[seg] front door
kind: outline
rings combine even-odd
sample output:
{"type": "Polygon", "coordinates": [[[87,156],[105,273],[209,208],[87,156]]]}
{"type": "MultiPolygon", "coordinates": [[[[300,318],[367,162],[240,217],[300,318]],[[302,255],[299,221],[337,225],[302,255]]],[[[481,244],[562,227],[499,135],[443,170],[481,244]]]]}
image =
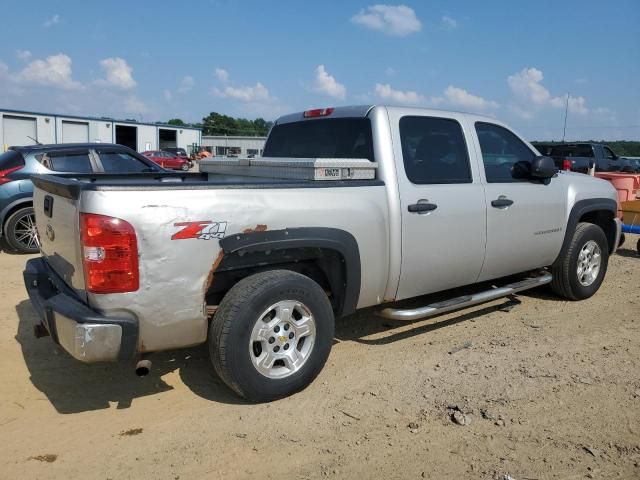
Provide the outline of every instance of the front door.
{"type": "Polygon", "coordinates": [[[443,112],[437,116],[415,115],[413,110],[390,110],[390,117],[399,184],[402,224],[402,252],[401,275],[396,299],[406,298],[474,283],[480,272],[485,251],[486,211],[483,186],[479,180],[477,162],[470,162],[469,152],[473,152],[473,147],[464,131],[462,115],[443,112]]]}
{"type": "Polygon", "coordinates": [[[487,240],[486,255],[480,280],[487,280],[523,272],[552,264],[560,250],[564,237],[566,194],[564,185],[560,178],[552,178],[549,182],[532,181],[528,174],[531,161],[535,158],[535,153],[516,135],[502,126],[485,122],[476,122],[473,126],[477,132],[479,142],[475,147],[481,154],[487,206],[487,240]]]}

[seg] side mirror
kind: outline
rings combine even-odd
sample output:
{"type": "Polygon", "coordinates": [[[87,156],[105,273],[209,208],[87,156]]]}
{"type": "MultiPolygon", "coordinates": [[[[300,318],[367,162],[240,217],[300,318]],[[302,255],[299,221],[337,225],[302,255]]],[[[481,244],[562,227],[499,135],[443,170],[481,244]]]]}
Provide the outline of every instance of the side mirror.
{"type": "Polygon", "coordinates": [[[533,178],[544,179],[549,179],[553,177],[559,171],[553,159],[549,157],[543,156],[539,156],[535,157],[531,164],[531,175],[533,178]]]}

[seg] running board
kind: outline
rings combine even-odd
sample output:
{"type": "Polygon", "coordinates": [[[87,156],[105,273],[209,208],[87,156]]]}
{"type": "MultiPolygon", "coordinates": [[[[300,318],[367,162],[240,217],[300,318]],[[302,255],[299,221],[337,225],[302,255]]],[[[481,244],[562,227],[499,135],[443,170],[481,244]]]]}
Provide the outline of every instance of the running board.
{"type": "Polygon", "coordinates": [[[530,278],[501,287],[495,288],[474,294],[461,296],[415,309],[401,309],[387,308],[378,313],[379,315],[387,319],[409,321],[424,318],[443,313],[491,301],[500,298],[525,290],[551,283],[553,276],[549,273],[545,273],[540,276],[530,278]]]}

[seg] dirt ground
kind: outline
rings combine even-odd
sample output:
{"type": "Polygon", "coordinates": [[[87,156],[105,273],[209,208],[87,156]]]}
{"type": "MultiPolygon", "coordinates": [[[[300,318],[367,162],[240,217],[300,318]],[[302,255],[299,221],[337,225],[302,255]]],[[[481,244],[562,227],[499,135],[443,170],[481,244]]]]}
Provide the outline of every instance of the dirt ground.
{"type": "Polygon", "coordinates": [[[640,258],[635,252],[635,236],[610,260],[609,274],[596,297],[580,303],[560,301],[545,288],[519,295],[520,304],[504,300],[410,325],[383,320],[366,311],[338,322],[334,348],[325,369],[310,387],[295,396],[269,404],[251,405],[240,400],[215,378],[204,347],[154,355],[154,372],[146,378],[135,378],[132,365],[84,365],[70,358],[47,338],[37,339],[31,334],[36,320],[22,284],[21,273],[26,257],[0,253],[0,351],[0,478],[108,479],[365,478],[529,479],[640,478],[640,258]]]}

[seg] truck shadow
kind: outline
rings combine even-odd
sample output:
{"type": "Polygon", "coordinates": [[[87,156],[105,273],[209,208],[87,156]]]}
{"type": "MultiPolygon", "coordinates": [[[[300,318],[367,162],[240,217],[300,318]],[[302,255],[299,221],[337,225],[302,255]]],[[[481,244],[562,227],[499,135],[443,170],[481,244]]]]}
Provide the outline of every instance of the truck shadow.
{"type": "MultiPolygon", "coordinates": [[[[548,300],[558,300],[547,286],[521,292],[516,295],[497,300],[501,303],[484,306],[478,304],[472,312],[467,309],[445,313],[428,318],[409,321],[390,320],[376,315],[376,311],[381,307],[365,309],[336,322],[335,338],[339,341],[351,341],[367,345],[385,345],[427,333],[467,321],[480,318],[485,315],[502,310],[508,311],[512,306],[516,312],[521,302],[520,298],[528,296],[548,300]],[[437,320],[444,315],[453,315],[452,317],[442,320],[437,320]],[[371,335],[379,338],[369,339],[371,335]],[[394,333],[397,328],[403,330],[394,333]],[[425,320],[431,323],[422,324],[425,320]],[[404,329],[419,324],[413,328],[404,329]]],[[[449,298],[440,294],[436,294],[404,300],[394,304],[394,308],[415,308],[449,298]]],[[[470,290],[459,289],[458,294],[470,293],[470,290]]]]}
{"type": "Polygon", "coordinates": [[[221,403],[236,404],[246,403],[236,395],[216,376],[210,363],[206,346],[202,346],[150,355],[153,367],[149,375],[140,379],[134,372],[134,362],[108,363],[87,365],[75,360],[48,338],[39,339],[34,336],[33,327],[40,321],[29,302],[25,299],[16,306],[19,323],[16,339],[20,345],[32,384],[46,396],[58,413],[67,414],[110,408],[113,402],[118,409],[129,408],[135,399],[170,391],[175,388],[163,380],[162,376],[177,371],[182,382],[194,393],[203,398],[221,403]]]}

